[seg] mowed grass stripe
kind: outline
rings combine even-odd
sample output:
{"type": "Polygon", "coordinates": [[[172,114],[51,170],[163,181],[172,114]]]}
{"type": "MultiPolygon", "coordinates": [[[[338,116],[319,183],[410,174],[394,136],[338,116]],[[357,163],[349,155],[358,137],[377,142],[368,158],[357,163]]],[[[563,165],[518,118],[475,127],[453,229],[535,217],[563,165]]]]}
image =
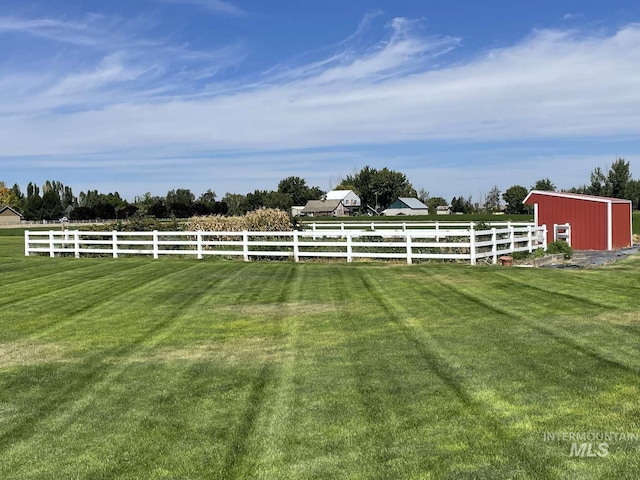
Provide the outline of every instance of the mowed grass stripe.
{"type": "MultiPolygon", "coordinates": [[[[150,317],[158,316],[157,320],[149,322],[144,332],[116,348],[91,355],[82,367],[86,373],[84,377],[75,382],[72,389],[61,390],[68,395],[61,395],[55,399],[55,409],[50,411],[37,411],[40,415],[36,421],[32,416],[27,420],[27,430],[34,438],[7,452],[5,458],[20,457],[20,453],[31,449],[31,442],[44,443],[53,441],[57,436],[62,435],[69,426],[83,416],[104,390],[108,389],[111,384],[119,379],[132,364],[126,361],[126,357],[133,356],[145,358],[141,351],[149,351],[162,338],[166,337],[189,322],[191,317],[190,308],[197,308],[198,299],[208,293],[206,288],[187,290],[187,292],[180,290],[166,298],[168,304],[159,304],[149,310],[150,317]],[[48,416],[55,416],[51,421],[48,416]],[[47,428],[42,428],[44,423],[47,428]]],[[[193,274],[194,264],[188,268],[184,268],[170,280],[187,286],[186,280],[193,274]]],[[[15,439],[21,436],[14,430],[10,436],[15,439]]],[[[211,283],[218,282],[221,278],[215,278],[211,283]]],[[[154,288],[152,281],[147,288],[154,288]]],[[[47,404],[52,399],[46,399],[47,404]]],[[[11,471],[10,466],[6,472],[11,471]]],[[[18,459],[18,464],[23,460],[18,459]]]]}
{"type": "MultiPolygon", "coordinates": [[[[99,312],[105,302],[118,302],[117,309],[122,310],[127,301],[125,298],[151,282],[158,282],[164,277],[172,274],[172,269],[158,269],[158,266],[142,263],[136,263],[132,265],[124,265],[119,269],[113,266],[114,270],[107,268],[105,272],[75,272],[81,275],[68,274],[65,278],[64,286],[60,287],[60,283],[52,280],[49,284],[39,285],[37,289],[28,289],[26,286],[17,293],[15,302],[7,302],[3,307],[3,314],[8,319],[22,319],[9,323],[0,335],[3,340],[14,340],[40,332],[40,337],[73,323],[82,315],[89,316],[94,312],[99,312]]],[[[63,336],[69,335],[64,331],[63,336]]]]}
{"type": "MultiPolygon", "coordinates": [[[[377,276],[370,276],[363,279],[379,306],[398,327],[406,338],[419,353],[424,365],[439,378],[463,405],[462,409],[468,419],[465,423],[465,428],[469,438],[468,445],[470,451],[485,449],[487,443],[497,447],[491,463],[492,474],[504,478],[516,476],[525,472],[535,478],[552,478],[554,470],[551,456],[531,455],[534,440],[527,432],[523,434],[512,428],[512,419],[502,411],[504,404],[498,408],[486,398],[486,386],[482,383],[475,384],[460,365],[460,357],[452,354],[446,347],[433,338],[425,328],[417,322],[402,302],[396,300],[401,297],[386,295],[383,284],[377,276]],[[475,435],[469,434],[475,430],[475,435]]],[[[466,474],[464,465],[459,465],[456,474],[462,476],[466,474]]],[[[425,290],[426,295],[436,293],[425,290]]],[[[461,437],[466,432],[460,431],[461,437]]]]}
{"type": "MultiPolygon", "coordinates": [[[[475,300],[479,309],[476,314],[484,320],[482,326],[490,326],[493,322],[482,313],[482,307],[495,311],[494,320],[502,326],[484,334],[481,330],[473,329],[480,339],[486,350],[492,332],[499,348],[482,358],[477,358],[479,347],[461,336],[442,345],[439,350],[449,358],[448,365],[457,365],[453,370],[472,397],[484,401],[482,397],[497,400],[501,410],[510,410],[522,416],[522,395],[517,391],[529,388],[545,389],[556,398],[568,397],[566,390],[574,388],[577,395],[584,391],[601,385],[590,385],[576,368],[576,361],[583,361],[566,348],[563,340],[539,345],[540,335],[531,335],[528,322],[521,322],[519,317],[512,321],[513,316],[487,303],[483,298],[475,297],[467,292],[459,298],[449,298],[452,292],[455,296],[461,282],[455,274],[465,271],[452,269],[451,273],[452,283],[439,291],[432,291],[439,284],[425,279],[430,288],[423,288],[414,281],[402,287],[405,294],[412,288],[423,295],[447,299],[454,314],[458,310],[465,310],[463,302],[475,300]],[[501,380],[507,380],[505,390],[498,396],[486,390],[488,384],[501,386],[501,380]],[[558,387],[549,389],[549,381],[559,374],[558,387]],[[517,372],[516,365],[524,367],[518,379],[512,375],[517,372]],[[474,368],[474,362],[487,362],[484,366],[474,368]],[[511,406],[505,399],[514,395],[511,406]],[[509,373],[509,377],[502,379],[505,371],[509,373]],[[485,372],[484,379],[477,374],[485,372]],[[501,357],[505,362],[496,362],[501,357]],[[513,383],[520,388],[514,390],[513,383]],[[500,372],[500,377],[493,372],[500,372]]],[[[620,373],[620,369],[626,370],[625,366],[596,356],[593,366],[583,366],[584,371],[594,368],[600,369],[603,363],[615,370],[602,373],[601,380],[620,373]]],[[[412,322],[419,326],[418,330],[423,336],[430,327],[425,319],[416,321],[421,315],[412,317],[412,322]]],[[[531,414],[543,417],[548,411],[544,408],[537,409],[533,404],[534,409],[527,407],[531,414]]],[[[539,440],[532,437],[527,438],[525,433],[525,442],[522,447],[521,452],[530,451],[530,440],[539,440]]],[[[401,304],[403,309],[415,313],[416,302],[401,304]]],[[[385,284],[386,299],[397,299],[402,297],[393,294],[385,284]]],[[[578,410],[581,414],[585,411],[593,411],[593,405],[588,405],[585,410],[578,410]]],[[[626,375],[629,381],[637,380],[635,374],[626,375]]],[[[552,431],[558,427],[547,425],[546,431],[552,431]]],[[[604,417],[609,417],[606,409],[601,412],[604,417]]],[[[549,335],[549,331],[542,331],[543,336],[549,335]]],[[[477,283],[479,291],[482,283],[477,283]]],[[[519,304],[525,299],[519,298],[519,304]]]]}
{"type": "MultiPolygon", "coordinates": [[[[614,444],[607,459],[569,459],[569,444],[550,444],[541,438],[544,431],[634,431],[639,414],[637,372],[587,354],[550,335],[548,329],[577,338],[582,345],[632,368],[632,343],[638,339],[619,327],[634,324],[640,305],[632,290],[624,295],[625,278],[634,278],[637,262],[582,273],[432,265],[396,266],[381,264],[198,261],[194,259],[121,259],[80,259],[116,267],[109,275],[85,283],[75,272],[77,294],[68,296],[69,306],[56,311],[46,289],[57,287],[52,280],[40,289],[45,302],[29,311],[29,302],[9,307],[11,319],[0,316],[5,345],[33,345],[33,356],[20,363],[0,351],[0,403],[0,475],[4,478],[555,478],[626,478],[638,468],[638,444],[614,444]],[[527,288],[525,278],[542,289],[556,281],[558,293],[527,288]],[[149,275],[140,281],[128,281],[147,269],[149,275]],[[614,296],[606,296],[609,283],[614,296]]],[[[31,259],[37,262],[75,265],[76,259],[31,259]]]]}
{"type": "MultiPolygon", "coordinates": [[[[461,288],[457,282],[440,280],[446,288],[494,312],[506,322],[520,322],[539,333],[547,336],[556,341],[564,347],[568,347],[578,353],[589,356],[602,363],[632,371],[638,371],[639,363],[634,346],[637,345],[638,335],[627,336],[621,339],[617,332],[613,332],[614,344],[609,342],[601,347],[591,339],[586,342],[581,341],[580,336],[581,332],[574,329],[576,325],[584,325],[583,321],[573,319],[570,315],[585,315],[589,310],[589,304],[576,297],[559,294],[554,299],[541,301],[539,292],[528,288],[519,289],[518,301],[508,298],[507,288],[479,289],[475,292],[461,288]],[[553,317],[544,314],[549,311],[549,305],[561,307],[553,317]],[[563,317],[574,327],[573,332],[562,327],[563,317]],[[625,352],[631,353],[625,356],[625,352]]],[[[605,312],[609,309],[605,303],[593,301],[590,316],[594,316],[593,307],[601,307],[594,314],[605,312]]],[[[605,339],[603,332],[613,331],[605,324],[597,333],[600,338],[605,339]]],[[[515,283],[510,281],[508,285],[515,283]]]]}
{"type": "MultiPolygon", "coordinates": [[[[61,271],[59,266],[57,273],[51,272],[21,281],[6,285],[5,290],[11,294],[0,300],[0,307],[6,308],[11,305],[30,304],[43,299],[38,297],[56,297],[59,305],[63,308],[65,303],[70,304],[66,300],[69,294],[77,291],[77,286],[89,282],[99,283],[103,286],[104,280],[113,276],[127,277],[135,269],[149,269],[149,264],[138,263],[129,265],[105,265],[98,268],[96,264],[90,264],[80,268],[61,271]]],[[[138,281],[142,280],[144,273],[136,277],[138,281]]]]}

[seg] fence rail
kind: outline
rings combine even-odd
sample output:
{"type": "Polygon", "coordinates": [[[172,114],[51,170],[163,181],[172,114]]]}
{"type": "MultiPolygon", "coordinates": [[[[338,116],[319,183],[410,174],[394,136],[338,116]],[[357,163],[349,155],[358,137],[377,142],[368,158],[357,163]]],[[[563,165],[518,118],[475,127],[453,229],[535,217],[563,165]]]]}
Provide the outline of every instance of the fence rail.
{"type": "MultiPolygon", "coordinates": [[[[306,230],[316,231],[325,230],[360,230],[367,229],[371,231],[375,231],[385,229],[420,230],[427,229],[442,230],[457,229],[470,229],[477,228],[477,222],[433,221],[383,221],[358,221],[346,222],[328,221],[322,222],[306,221],[302,220],[300,225],[306,230]]],[[[489,221],[491,222],[482,222],[484,226],[491,228],[497,228],[522,227],[535,226],[534,222],[489,221]]]]}
{"type": "Polygon", "coordinates": [[[532,251],[538,248],[546,248],[546,227],[527,226],[523,227],[492,228],[486,230],[464,229],[380,230],[376,231],[332,230],[273,232],[158,232],[123,232],[119,231],[97,232],[75,230],[55,231],[25,231],[25,255],[37,254],[73,256],[77,258],[81,256],[107,255],[116,258],[122,255],[147,255],[157,258],[162,255],[195,255],[199,259],[212,255],[241,257],[246,261],[255,258],[291,258],[296,261],[306,258],[344,258],[348,263],[356,259],[395,259],[404,260],[409,264],[421,260],[450,260],[467,261],[474,265],[481,259],[496,264],[499,256],[517,252],[532,251]]]}

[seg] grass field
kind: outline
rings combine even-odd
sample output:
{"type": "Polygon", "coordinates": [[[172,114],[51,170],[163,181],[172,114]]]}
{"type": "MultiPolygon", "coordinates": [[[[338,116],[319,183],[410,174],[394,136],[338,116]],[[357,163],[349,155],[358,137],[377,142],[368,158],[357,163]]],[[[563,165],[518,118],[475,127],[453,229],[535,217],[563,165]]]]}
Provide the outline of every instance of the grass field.
{"type": "Polygon", "coordinates": [[[545,432],[640,434],[640,260],[638,256],[602,269],[581,271],[444,265],[401,266],[356,263],[230,262],[172,258],[159,260],[23,257],[23,238],[7,230],[0,239],[0,479],[220,478],[449,479],[639,478],[640,441],[608,440],[607,456],[570,457],[571,440],[545,440],[545,432]]]}

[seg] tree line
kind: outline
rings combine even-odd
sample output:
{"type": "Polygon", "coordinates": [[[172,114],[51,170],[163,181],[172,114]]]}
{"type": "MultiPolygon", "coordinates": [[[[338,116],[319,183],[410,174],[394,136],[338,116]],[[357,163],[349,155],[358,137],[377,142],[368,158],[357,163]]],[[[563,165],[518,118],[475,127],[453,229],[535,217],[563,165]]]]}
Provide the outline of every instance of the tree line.
{"type": "MultiPolygon", "coordinates": [[[[276,190],[256,190],[246,194],[226,193],[220,200],[211,188],[197,197],[190,189],[182,188],[168,191],[165,196],[154,196],[149,193],[135,197],[131,203],[120,196],[119,192],[101,193],[96,190],[81,191],[76,197],[71,188],[58,181],[46,181],[41,187],[32,182],[28,184],[25,193],[16,183],[10,188],[0,181],[0,206],[8,206],[20,212],[26,220],[56,220],[65,216],[70,220],[111,219],[128,219],[140,215],[158,218],[184,218],[196,215],[241,215],[262,207],[280,209],[289,211],[292,206],[303,206],[310,200],[320,199],[326,193],[317,186],[308,186],[304,178],[292,176],[281,179],[276,190]]],[[[386,168],[378,169],[366,166],[360,170],[341,178],[334,189],[352,190],[361,198],[362,208],[361,213],[381,212],[399,197],[417,198],[429,207],[430,213],[435,213],[437,206],[449,206],[452,213],[503,212],[511,214],[531,214],[531,208],[522,202],[531,189],[555,191],[557,186],[548,178],[540,179],[529,189],[521,185],[513,185],[502,194],[498,186],[494,186],[483,200],[474,203],[471,196],[455,196],[449,201],[439,196],[432,196],[423,188],[416,189],[403,173],[386,168]]],[[[619,157],[609,168],[596,167],[590,174],[590,182],[564,191],[627,199],[632,201],[634,210],[640,208],[640,180],[632,179],[629,161],[619,157]]]]}
{"type": "MultiPolygon", "coordinates": [[[[569,193],[583,194],[630,200],[634,211],[640,209],[640,180],[633,179],[630,170],[630,162],[623,158],[619,158],[608,167],[602,168],[597,166],[590,174],[590,181],[564,190],[569,193]]],[[[531,207],[522,203],[529,191],[524,186],[514,185],[505,191],[502,196],[506,205],[506,213],[531,213],[531,207]]],[[[556,191],[556,186],[547,178],[537,182],[531,189],[547,191],[556,191]]],[[[492,205],[496,198],[492,198],[492,205]]]]}

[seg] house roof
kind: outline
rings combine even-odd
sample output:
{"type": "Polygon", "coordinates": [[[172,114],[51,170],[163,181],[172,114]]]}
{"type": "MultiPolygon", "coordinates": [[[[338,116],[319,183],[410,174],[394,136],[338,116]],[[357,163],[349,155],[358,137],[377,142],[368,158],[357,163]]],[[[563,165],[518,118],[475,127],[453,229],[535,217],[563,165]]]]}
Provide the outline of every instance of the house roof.
{"type": "Polygon", "coordinates": [[[399,197],[398,200],[405,204],[408,207],[412,209],[428,209],[428,206],[423,203],[416,198],[406,197],[399,197]]]}
{"type": "Polygon", "coordinates": [[[437,205],[436,210],[445,211],[450,210],[450,207],[448,206],[444,206],[440,205],[442,206],[438,206],[437,205]]]}
{"type": "Polygon", "coordinates": [[[301,213],[311,213],[328,212],[332,212],[336,210],[341,204],[341,198],[336,200],[312,200],[308,201],[301,213]]]}
{"type": "Polygon", "coordinates": [[[354,193],[355,196],[355,193],[351,190],[334,190],[327,192],[326,197],[327,200],[342,200],[350,193],[354,193]]]}
{"type": "Polygon", "coordinates": [[[631,204],[630,200],[616,198],[596,196],[583,194],[579,194],[564,192],[557,192],[537,190],[532,190],[523,201],[524,204],[527,204],[530,198],[534,195],[551,196],[563,198],[567,198],[586,201],[590,201],[606,203],[626,203],[631,204]]]}
{"type": "Polygon", "coordinates": [[[12,212],[16,215],[22,218],[22,214],[21,214],[12,208],[8,206],[2,206],[4,207],[0,207],[0,214],[8,210],[8,211],[12,212]]]}

